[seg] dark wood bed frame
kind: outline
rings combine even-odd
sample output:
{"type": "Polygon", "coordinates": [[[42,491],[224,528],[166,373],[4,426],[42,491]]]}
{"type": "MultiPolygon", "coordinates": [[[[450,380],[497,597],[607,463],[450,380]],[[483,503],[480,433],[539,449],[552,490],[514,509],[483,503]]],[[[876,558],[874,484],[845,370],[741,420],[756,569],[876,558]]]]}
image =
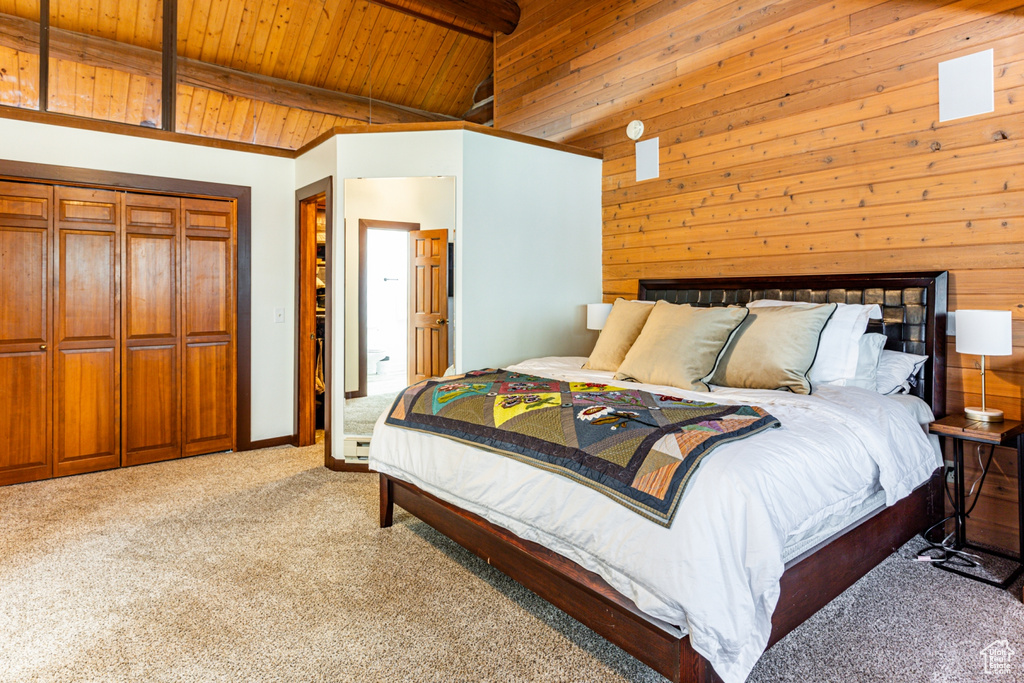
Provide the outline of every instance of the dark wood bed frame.
{"type": "MultiPolygon", "coordinates": [[[[709,663],[694,650],[679,628],[646,615],[598,575],[540,545],[533,543],[401,480],[380,475],[380,526],[391,527],[394,508],[397,504],[674,682],[709,683],[719,680],[709,663]]],[[[819,302],[880,303],[884,319],[868,328],[888,336],[886,347],[930,356],[913,392],[927,400],[938,418],[945,414],[945,341],[947,273],[943,272],[743,278],[640,280],[638,298],[707,306],[737,304],[762,298],[819,302]]],[[[926,483],[892,507],[884,508],[788,564],[781,579],[781,594],[773,616],[769,647],[799,625],[891,554],[898,547],[943,517],[942,479],[938,471],[926,483]]]]}

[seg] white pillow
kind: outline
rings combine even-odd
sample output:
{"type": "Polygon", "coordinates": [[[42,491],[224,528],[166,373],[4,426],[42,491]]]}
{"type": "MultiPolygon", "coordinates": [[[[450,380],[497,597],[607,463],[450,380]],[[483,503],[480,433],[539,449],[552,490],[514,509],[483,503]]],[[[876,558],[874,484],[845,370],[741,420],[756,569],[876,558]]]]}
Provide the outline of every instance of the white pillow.
{"type": "Polygon", "coordinates": [[[844,386],[855,386],[872,391],[877,391],[877,367],[887,339],[885,335],[876,333],[864,333],[859,342],[859,353],[855,377],[845,382],[844,386]]]}
{"type": "MultiPolygon", "coordinates": [[[[813,386],[832,384],[842,385],[856,377],[858,361],[860,339],[864,335],[869,319],[881,319],[881,308],[876,304],[865,305],[840,303],[821,334],[816,357],[807,375],[808,379],[813,386]]],[[[772,306],[800,306],[815,305],[805,302],[770,300],[754,300],[746,304],[748,308],[772,306]]]]}
{"type": "Polygon", "coordinates": [[[880,357],[876,373],[876,389],[878,393],[887,395],[897,393],[909,393],[911,384],[915,379],[922,366],[929,357],[889,350],[883,350],[880,357]]]}

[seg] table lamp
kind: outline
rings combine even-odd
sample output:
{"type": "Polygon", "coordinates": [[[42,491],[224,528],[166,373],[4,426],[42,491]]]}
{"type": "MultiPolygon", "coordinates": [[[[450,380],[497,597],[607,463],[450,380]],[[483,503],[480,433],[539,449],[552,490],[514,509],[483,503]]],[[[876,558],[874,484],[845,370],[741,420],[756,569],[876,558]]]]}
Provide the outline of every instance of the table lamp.
{"type": "Polygon", "coordinates": [[[967,419],[988,422],[1001,422],[1004,418],[1002,410],[988,408],[986,400],[985,369],[985,356],[1004,356],[1012,354],[1011,312],[992,310],[959,310],[955,312],[956,353],[981,356],[981,386],[982,403],[981,407],[966,407],[965,412],[967,419]]]}
{"type": "Polygon", "coordinates": [[[612,309],[613,304],[601,303],[587,304],[587,330],[599,330],[603,329],[606,320],[612,309]]]}

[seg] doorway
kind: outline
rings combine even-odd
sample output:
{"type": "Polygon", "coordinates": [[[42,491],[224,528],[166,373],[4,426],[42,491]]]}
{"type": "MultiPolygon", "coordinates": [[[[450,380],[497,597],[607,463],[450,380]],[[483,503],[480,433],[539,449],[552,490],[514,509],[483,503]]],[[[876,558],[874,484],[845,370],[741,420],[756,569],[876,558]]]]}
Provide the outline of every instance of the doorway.
{"type": "MultiPolygon", "coordinates": [[[[360,386],[366,396],[392,395],[409,385],[407,372],[408,344],[409,240],[407,231],[367,226],[367,221],[361,221],[360,230],[365,233],[366,256],[364,264],[365,272],[361,280],[364,290],[361,294],[361,310],[366,318],[360,322],[360,386]]],[[[413,231],[419,224],[408,224],[413,231]]]]}
{"type": "Polygon", "coordinates": [[[379,416],[389,409],[398,393],[424,373],[442,375],[452,358],[449,308],[452,294],[448,286],[450,241],[455,237],[456,210],[454,177],[422,177],[418,178],[370,178],[346,179],[344,186],[345,246],[344,433],[358,445],[366,445],[379,416]],[[430,369],[425,371],[424,362],[429,361],[430,369]]]}
{"type": "Polygon", "coordinates": [[[296,422],[297,446],[305,446],[324,443],[326,463],[331,452],[331,358],[332,354],[331,307],[332,255],[333,233],[332,182],[330,177],[297,190],[297,232],[296,335],[297,358],[296,381],[296,422]]]}
{"type": "Polygon", "coordinates": [[[345,393],[345,432],[350,435],[369,436],[377,419],[393,402],[399,391],[409,385],[407,367],[408,347],[409,255],[409,235],[419,229],[420,223],[360,218],[358,222],[358,387],[345,393]]]}

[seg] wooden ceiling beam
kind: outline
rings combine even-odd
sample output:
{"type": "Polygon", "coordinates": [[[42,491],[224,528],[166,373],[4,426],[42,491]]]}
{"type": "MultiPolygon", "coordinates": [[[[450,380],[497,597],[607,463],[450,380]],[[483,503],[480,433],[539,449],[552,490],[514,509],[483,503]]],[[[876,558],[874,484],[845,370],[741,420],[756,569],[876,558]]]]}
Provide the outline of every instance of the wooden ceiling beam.
{"type": "Polygon", "coordinates": [[[427,22],[488,42],[493,42],[493,33],[482,29],[471,28],[457,24],[439,17],[433,16],[405,6],[386,0],[367,0],[372,3],[427,22]]]}
{"type": "Polygon", "coordinates": [[[438,12],[458,18],[493,33],[511,34],[517,27],[520,17],[520,8],[515,0],[405,0],[400,3],[389,0],[368,0],[372,3],[385,7],[465,33],[466,27],[432,16],[429,11],[438,12]]]}
{"type": "MultiPolygon", "coordinates": [[[[449,116],[355,95],[334,91],[185,58],[178,58],[178,82],[184,84],[233,95],[371,123],[409,123],[458,120],[449,116]]],[[[95,67],[108,68],[160,80],[162,59],[161,52],[103,38],[50,27],[50,58],[67,60],[95,67]]],[[[0,45],[25,52],[39,53],[39,23],[0,13],[0,45]]]]}

